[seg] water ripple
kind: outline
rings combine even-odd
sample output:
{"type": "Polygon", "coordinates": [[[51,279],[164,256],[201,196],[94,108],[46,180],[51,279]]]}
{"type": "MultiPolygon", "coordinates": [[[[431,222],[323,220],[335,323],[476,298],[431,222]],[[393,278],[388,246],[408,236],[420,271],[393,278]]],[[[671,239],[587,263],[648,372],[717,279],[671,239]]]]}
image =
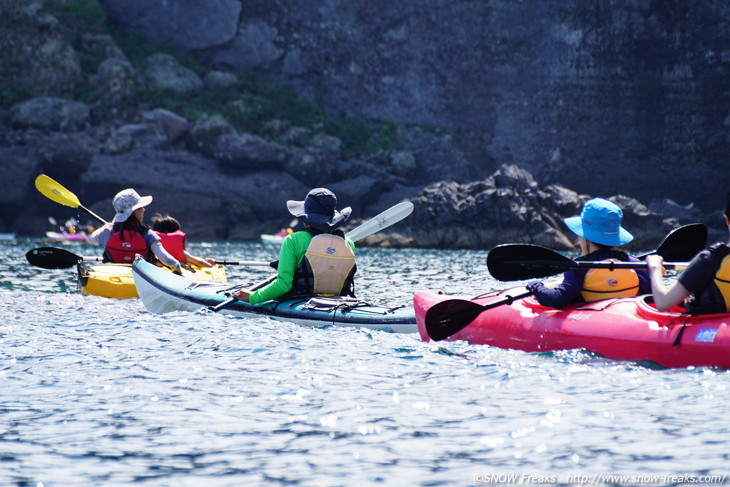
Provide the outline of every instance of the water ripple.
{"type": "MultiPolygon", "coordinates": [[[[422,343],[417,336],[334,328],[311,329],[265,319],[243,319],[215,314],[173,313],[164,316],[149,314],[138,300],[122,301],[77,295],[71,271],[41,271],[22,263],[32,243],[0,246],[0,456],[1,485],[124,485],[134,482],[166,486],[290,485],[305,486],[403,485],[437,486],[476,485],[488,475],[555,475],[557,484],[570,485],[569,474],[723,474],[727,472],[728,426],[724,417],[728,372],[709,369],[666,370],[639,363],[612,361],[581,350],[533,354],[460,343],[422,343]]],[[[409,305],[414,290],[432,288],[471,296],[504,285],[488,278],[483,252],[362,249],[358,292],[371,299],[409,305]]],[[[275,259],[275,251],[256,244],[212,244],[194,249],[196,253],[235,260],[275,259]]],[[[230,267],[231,280],[256,282],[269,275],[268,271],[230,267]]]]}

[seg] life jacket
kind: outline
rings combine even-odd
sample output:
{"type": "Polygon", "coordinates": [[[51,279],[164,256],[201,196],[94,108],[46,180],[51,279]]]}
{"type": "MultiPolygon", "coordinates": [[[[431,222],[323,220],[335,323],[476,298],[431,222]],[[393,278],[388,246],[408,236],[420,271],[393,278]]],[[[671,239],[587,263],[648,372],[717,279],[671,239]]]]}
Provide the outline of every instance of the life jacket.
{"type": "Polygon", "coordinates": [[[727,254],[723,259],[718,270],[715,274],[714,280],[713,282],[718,289],[724,301],[726,311],[730,313],[730,249],[727,254]]]}
{"type": "Polygon", "coordinates": [[[170,233],[166,233],[155,231],[155,233],[161,238],[161,243],[165,250],[180,262],[187,262],[184,253],[186,246],[186,235],[182,230],[178,230],[170,233]]]}
{"type": "Polygon", "coordinates": [[[718,243],[712,245],[706,250],[710,252],[710,269],[714,269],[714,274],[708,277],[707,283],[702,290],[697,293],[690,296],[684,303],[687,314],[712,314],[717,313],[730,312],[730,247],[722,243],[718,243]]]}
{"type": "Polygon", "coordinates": [[[354,296],[354,275],[356,271],[355,257],[351,248],[343,236],[332,233],[320,233],[314,235],[296,272],[294,278],[292,294],[307,295],[347,295],[354,296]]]}
{"type": "Polygon", "coordinates": [[[146,240],[145,236],[148,228],[143,226],[130,230],[122,230],[120,225],[117,224],[113,227],[111,235],[106,245],[103,257],[103,262],[124,263],[132,264],[136,255],[140,254],[147,260],[152,254],[146,240]]]}
{"type": "Polygon", "coordinates": [[[638,295],[640,282],[638,275],[634,269],[591,269],[586,273],[581,291],[581,295],[586,302],[592,302],[609,298],[633,296],[638,295]]]}

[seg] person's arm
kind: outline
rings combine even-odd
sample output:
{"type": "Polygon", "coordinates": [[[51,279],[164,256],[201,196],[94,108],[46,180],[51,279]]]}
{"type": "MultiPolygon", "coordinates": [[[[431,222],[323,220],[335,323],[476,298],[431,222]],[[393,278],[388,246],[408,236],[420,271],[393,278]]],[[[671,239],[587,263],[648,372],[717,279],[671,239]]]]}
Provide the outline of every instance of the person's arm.
{"type": "Polygon", "coordinates": [[[216,264],[216,260],[211,258],[202,258],[195,256],[191,254],[186,250],[182,251],[188,263],[200,267],[210,267],[216,264]]]}
{"type": "Polygon", "coordinates": [[[684,301],[691,293],[679,282],[675,282],[669,289],[665,286],[663,277],[664,273],[663,263],[663,259],[660,255],[652,254],[646,258],[647,265],[651,276],[652,292],[653,297],[656,308],[660,311],[665,311],[678,305],[684,301]]]}
{"type": "Polygon", "coordinates": [[[87,240],[94,244],[105,246],[108,241],[111,234],[112,224],[108,223],[96,229],[92,234],[87,237],[87,240]]]}
{"type": "Polygon", "coordinates": [[[182,267],[180,262],[165,249],[161,242],[160,236],[150,229],[145,235],[145,238],[151,250],[160,262],[166,266],[180,272],[182,267]]]}
{"type": "Polygon", "coordinates": [[[546,287],[541,281],[532,281],[527,285],[527,289],[532,292],[537,300],[541,305],[561,309],[568,305],[579,301],[579,297],[586,270],[572,270],[564,273],[562,282],[553,288],[546,287]]]}
{"type": "Polygon", "coordinates": [[[300,253],[299,248],[303,243],[300,244],[293,236],[297,234],[293,234],[288,236],[283,240],[280,251],[276,279],[265,287],[252,292],[246,289],[242,289],[232,294],[232,296],[244,302],[248,302],[255,304],[280,297],[289,291],[293,285],[294,274],[299,263],[299,256],[305,254],[303,249],[300,253]]]}
{"type": "Polygon", "coordinates": [[[159,261],[165,265],[177,271],[181,271],[181,263],[165,250],[160,241],[156,241],[158,242],[153,243],[150,248],[159,261]]]}

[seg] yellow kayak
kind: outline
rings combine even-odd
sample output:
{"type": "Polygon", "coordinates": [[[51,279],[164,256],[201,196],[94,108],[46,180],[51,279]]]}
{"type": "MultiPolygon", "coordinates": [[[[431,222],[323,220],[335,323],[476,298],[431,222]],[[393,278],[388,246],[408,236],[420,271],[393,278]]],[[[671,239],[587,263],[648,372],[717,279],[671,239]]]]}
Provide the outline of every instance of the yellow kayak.
{"type": "MultiPolygon", "coordinates": [[[[78,279],[79,287],[81,294],[123,299],[139,297],[133,277],[131,264],[104,263],[87,267],[82,265],[78,266],[78,279]]],[[[225,269],[221,264],[206,268],[193,267],[195,272],[183,270],[183,274],[187,279],[218,282],[224,283],[227,279],[225,269]]]]}

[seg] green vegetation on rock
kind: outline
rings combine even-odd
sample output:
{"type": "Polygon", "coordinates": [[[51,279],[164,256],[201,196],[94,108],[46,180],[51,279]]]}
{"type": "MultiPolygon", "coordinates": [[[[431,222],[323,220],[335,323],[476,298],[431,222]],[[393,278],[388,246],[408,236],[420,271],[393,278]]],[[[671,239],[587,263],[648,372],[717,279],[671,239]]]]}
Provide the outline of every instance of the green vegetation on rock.
{"type": "MultiPolygon", "coordinates": [[[[250,73],[235,73],[237,81],[228,87],[207,87],[195,94],[180,94],[153,88],[144,83],[137,83],[130,96],[121,101],[111,99],[88,79],[96,74],[100,64],[106,59],[106,54],[98,49],[89,48],[88,35],[109,35],[139,74],[149,67],[149,57],[158,53],[167,54],[202,78],[210,71],[188,53],[172,46],[150,43],[133,34],[108,23],[104,13],[96,2],[85,0],[77,0],[67,3],[53,3],[40,12],[58,20],[57,28],[77,53],[84,78],[67,97],[95,105],[99,114],[125,111],[129,107],[142,106],[167,109],[194,121],[207,116],[222,115],[238,130],[268,136],[267,124],[276,119],[286,126],[300,126],[338,137],[343,142],[343,150],[346,154],[373,153],[379,150],[396,148],[396,124],[385,121],[372,123],[343,115],[332,115],[325,112],[314,101],[298,95],[291,87],[273,85],[250,73]]],[[[0,90],[0,106],[4,108],[33,97],[45,95],[26,83],[9,81],[0,90]]]]}

